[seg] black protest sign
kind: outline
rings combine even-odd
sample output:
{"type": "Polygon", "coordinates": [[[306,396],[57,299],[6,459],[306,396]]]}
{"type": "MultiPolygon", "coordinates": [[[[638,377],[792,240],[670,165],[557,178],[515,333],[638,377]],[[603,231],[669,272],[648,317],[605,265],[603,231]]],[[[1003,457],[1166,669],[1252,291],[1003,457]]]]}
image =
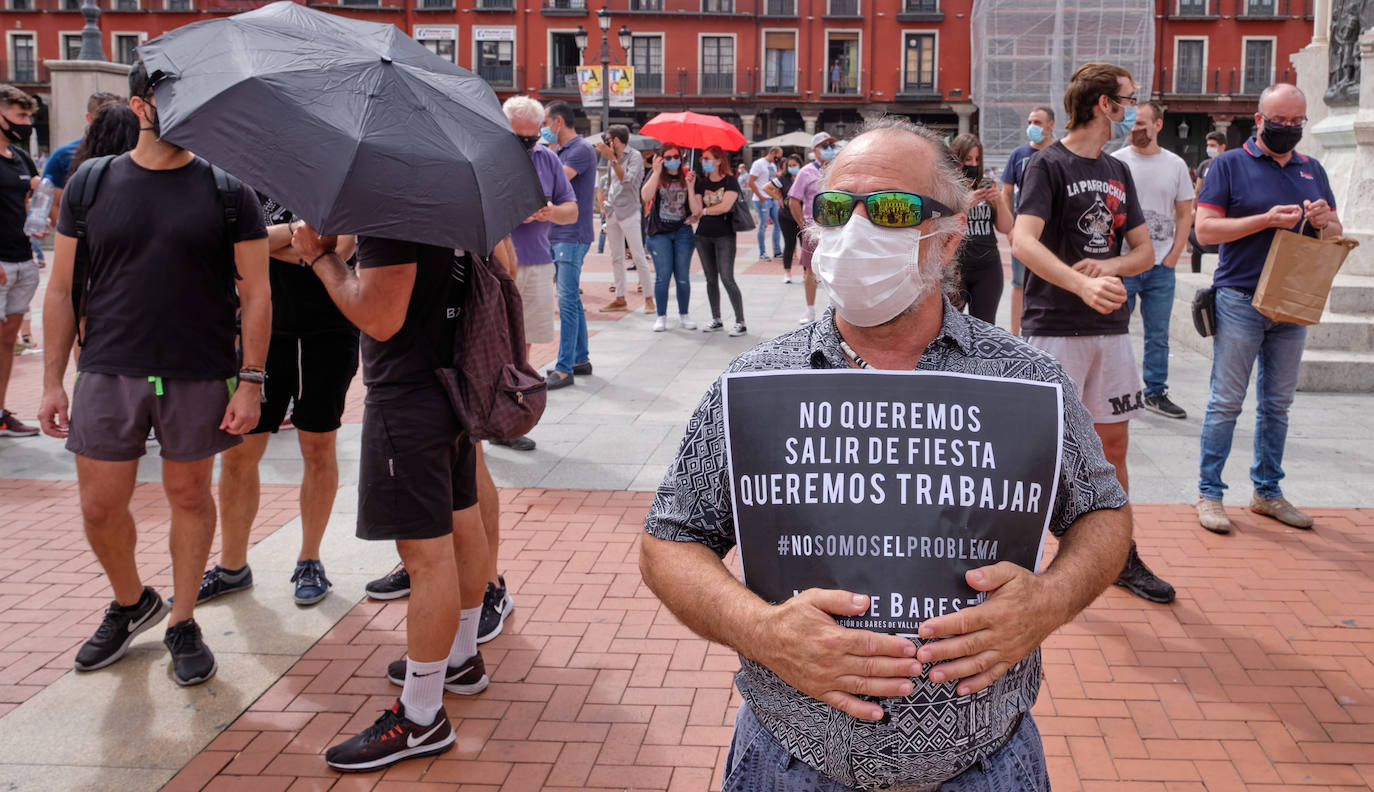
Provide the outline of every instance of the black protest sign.
{"type": "Polygon", "coordinates": [[[965,583],[967,570],[1005,560],[1036,571],[1057,490],[1062,440],[1062,391],[1057,383],[931,372],[823,371],[808,370],[734,374],[724,377],[724,405],[736,535],[746,586],[773,604],[811,587],[841,589],[872,596],[867,613],[839,619],[841,625],[897,634],[914,634],[921,620],[976,605],[983,596],[965,583]]]}

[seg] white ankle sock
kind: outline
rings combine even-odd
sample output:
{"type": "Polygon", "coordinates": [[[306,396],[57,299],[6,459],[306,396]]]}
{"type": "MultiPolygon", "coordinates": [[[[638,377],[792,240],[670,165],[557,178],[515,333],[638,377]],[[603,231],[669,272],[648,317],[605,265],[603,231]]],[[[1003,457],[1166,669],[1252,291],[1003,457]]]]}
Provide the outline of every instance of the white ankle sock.
{"type": "Polygon", "coordinates": [[[450,666],[457,667],[477,653],[477,636],[482,608],[480,607],[462,610],[460,623],[447,661],[450,666]]]}
{"type": "Polygon", "coordinates": [[[407,668],[403,689],[400,700],[405,710],[405,717],[416,724],[425,726],[434,722],[436,716],[442,705],[447,665],[447,659],[427,663],[415,661],[407,658],[407,668]]]}

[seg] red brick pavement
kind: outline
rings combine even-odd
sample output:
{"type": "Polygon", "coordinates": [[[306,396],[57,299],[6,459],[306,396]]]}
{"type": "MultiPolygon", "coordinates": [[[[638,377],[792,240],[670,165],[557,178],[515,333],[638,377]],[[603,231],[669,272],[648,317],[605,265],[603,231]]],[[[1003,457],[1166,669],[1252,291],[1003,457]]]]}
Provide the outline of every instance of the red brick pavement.
{"type": "MultiPolygon", "coordinates": [[[[446,705],[459,735],[456,748],[437,758],[410,761],[380,773],[341,777],[326,768],[321,755],[326,746],[367,726],[398,693],[384,678],[385,665],[403,654],[405,603],[361,603],[168,785],[167,790],[345,790],[717,790],[738,695],[730,686],[737,657],[688,633],[654,598],[637,575],[636,554],[648,493],[515,490],[503,492],[503,561],[517,606],[504,633],[483,650],[494,683],[479,697],[447,696],[446,705]]],[[[1302,534],[1234,509],[1239,534],[1223,538],[1200,531],[1188,507],[1142,506],[1137,511],[1137,535],[1146,556],[1181,592],[1174,606],[1151,606],[1115,587],[1047,642],[1044,653],[1047,681],[1035,710],[1056,790],[1368,790],[1374,779],[1374,511],[1316,510],[1318,530],[1302,534]]]]}
{"type": "MultiPolygon", "coordinates": [[[[70,670],[78,647],[94,633],[112,596],[99,565],[88,546],[82,528],[76,482],[0,480],[0,503],[4,504],[0,526],[0,718],[70,670]]],[[[137,563],[145,582],[170,596],[172,585],[168,541],[171,514],[159,483],[138,484],[130,504],[138,531],[137,563]]],[[[250,536],[253,545],[293,519],[299,512],[297,487],[264,486],[259,514],[250,536]]],[[[212,554],[219,552],[217,539],[212,554]]]]}

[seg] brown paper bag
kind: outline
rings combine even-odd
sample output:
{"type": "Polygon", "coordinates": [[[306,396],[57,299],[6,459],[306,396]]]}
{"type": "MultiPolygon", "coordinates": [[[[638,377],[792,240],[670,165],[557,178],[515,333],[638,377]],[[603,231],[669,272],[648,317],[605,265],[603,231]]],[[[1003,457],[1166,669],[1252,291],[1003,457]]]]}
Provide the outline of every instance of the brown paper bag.
{"type": "Polygon", "coordinates": [[[1252,300],[1253,307],[1271,320],[1311,326],[1319,322],[1334,278],[1349,252],[1360,244],[1355,240],[1343,237],[1317,239],[1284,230],[1277,230],[1274,235],[1260,279],[1252,300]]]}

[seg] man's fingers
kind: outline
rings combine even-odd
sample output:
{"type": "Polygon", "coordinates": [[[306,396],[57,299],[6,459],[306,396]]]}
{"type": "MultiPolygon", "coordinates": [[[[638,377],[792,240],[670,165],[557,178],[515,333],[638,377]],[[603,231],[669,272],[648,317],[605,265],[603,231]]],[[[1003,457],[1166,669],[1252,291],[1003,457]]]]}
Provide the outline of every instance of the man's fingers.
{"type": "Polygon", "coordinates": [[[896,658],[880,656],[854,656],[853,661],[853,674],[864,677],[893,679],[902,678],[913,678],[919,676],[922,672],[922,663],[914,658],[896,658]]]}
{"type": "Polygon", "coordinates": [[[883,698],[904,697],[911,694],[914,689],[914,683],[908,678],[887,678],[863,676],[846,675],[837,678],[836,683],[845,691],[861,696],[869,696],[883,698]]]}
{"type": "Polygon", "coordinates": [[[839,691],[829,691],[818,698],[823,702],[858,719],[873,721],[880,721],[884,716],[882,708],[876,704],[839,691]]]}
{"type": "Polygon", "coordinates": [[[855,616],[869,609],[869,596],[840,590],[828,589],[811,589],[802,593],[805,602],[827,613],[836,615],[855,616]]]}
{"type": "Polygon", "coordinates": [[[850,654],[874,657],[909,658],[916,656],[916,645],[910,640],[900,636],[890,635],[864,630],[849,630],[850,634],[861,638],[862,642],[850,654]]]}
{"type": "Polygon", "coordinates": [[[989,670],[976,674],[960,681],[956,687],[956,694],[962,696],[971,695],[985,689],[1004,674],[1010,668],[1010,664],[1000,663],[989,670]]]}

